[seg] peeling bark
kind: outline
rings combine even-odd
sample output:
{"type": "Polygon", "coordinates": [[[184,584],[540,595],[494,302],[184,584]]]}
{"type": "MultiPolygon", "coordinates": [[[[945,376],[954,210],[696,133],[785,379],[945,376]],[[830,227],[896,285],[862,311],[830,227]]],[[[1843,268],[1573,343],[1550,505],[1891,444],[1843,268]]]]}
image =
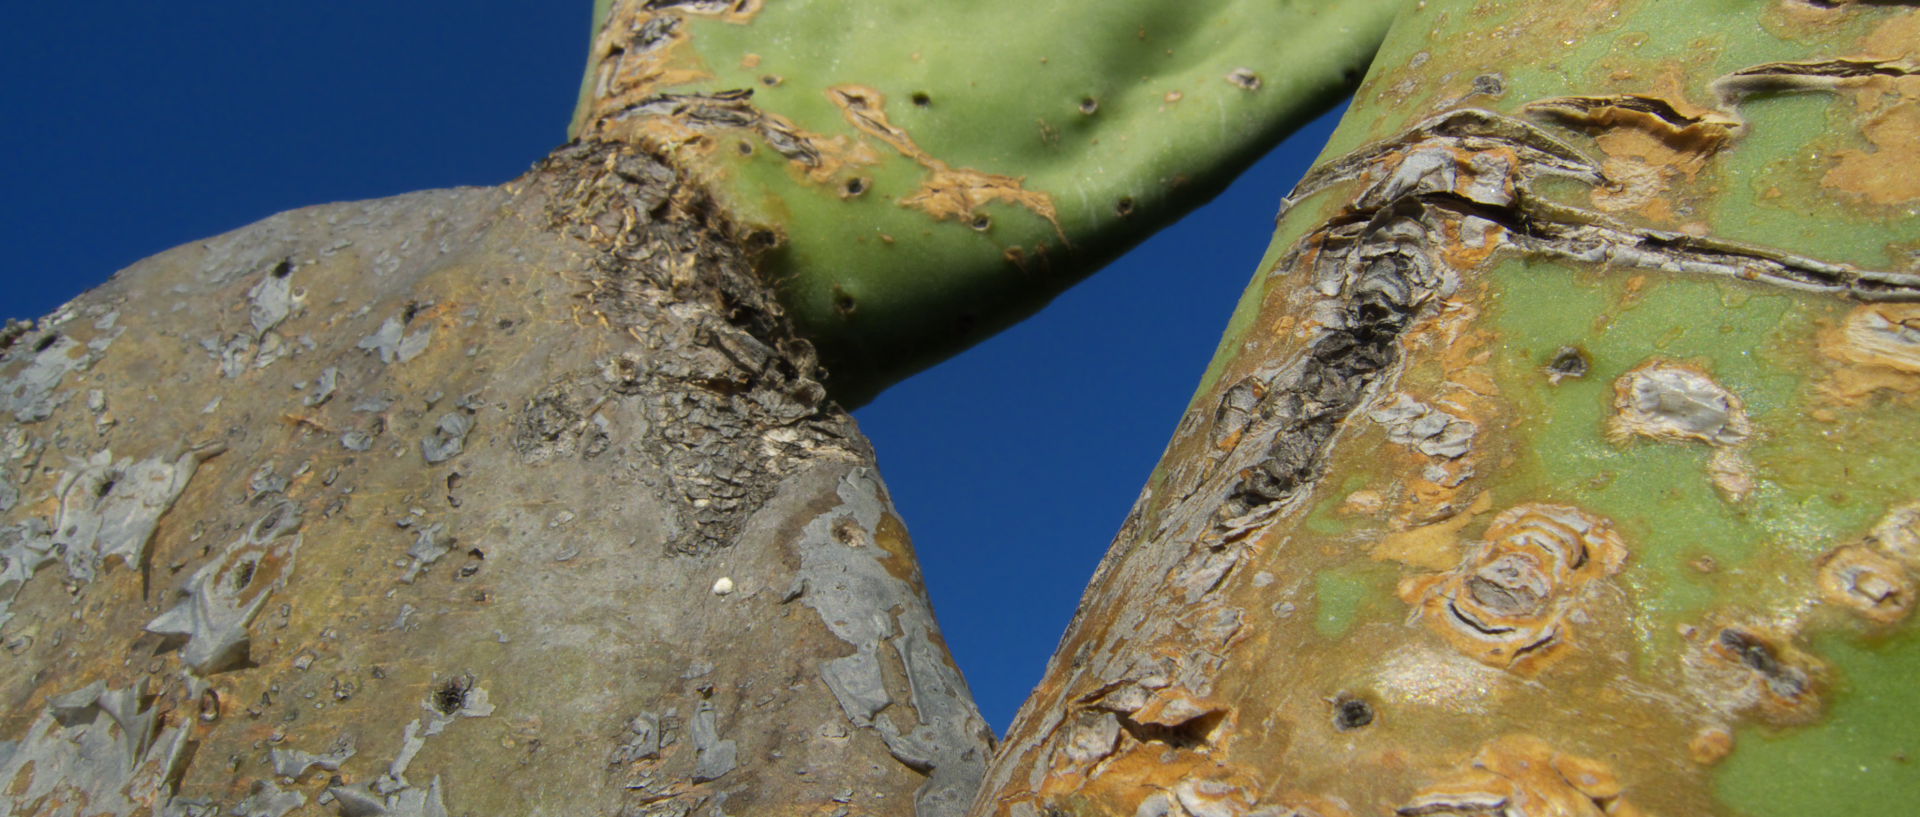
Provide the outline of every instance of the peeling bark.
{"type": "MultiPolygon", "coordinates": [[[[1288,197],[1270,250],[1188,414],[1094,579],[1042,682],[1015,721],[972,808],[975,815],[1283,816],[1548,814],[1774,814],[1901,809],[1920,789],[1906,763],[1919,744],[1882,720],[1914,706],[1913,563],[1896,555],[1920,481],[1910,460],[1870,478],[1855,473],[1913,431],[1910,305],[1920,300],[1920,269],[1829,258],[1793,230],[1755,241],[1746,216],[1758,184],[1724,169],[1754,152],[1796,172],[1818,152],[1791,140],[1757,95],[1908,81],[1914,50],[1839,59],[1859,32],[1911,31],[1911,10],[1850,3],[1802,43],[1765,45],[1810,56],[1754,66],[1704,24],[1698,40],[1658,36],[1672,5],[1432,2],[1409,4],[1327,157],[1288,197]],[[1844,496],[1859,509],[1807,512],[1814,497],[1844,496]]],[[[1861,86],[1865,113],[1905,105],[1902,88],[1861,86]]],[[[1875,232],[1856,211],[1842,215],[1861,242],[1890,240],[1912,224],[1875,232]]]]}
{"type": "Polygon", "coordinates": [[[748,245],[703,194],[661,161],[627,146],[568,146],[515,183],[305,209],[150,258],[11,338],[0,359],[4,407],[3,642],[0,811],[9,814],[851,814],[957,815],[971,795],[992,741],[939,637],[908,542],[853,420],[825,398],[813,354],[751,269],[748,245]]]}

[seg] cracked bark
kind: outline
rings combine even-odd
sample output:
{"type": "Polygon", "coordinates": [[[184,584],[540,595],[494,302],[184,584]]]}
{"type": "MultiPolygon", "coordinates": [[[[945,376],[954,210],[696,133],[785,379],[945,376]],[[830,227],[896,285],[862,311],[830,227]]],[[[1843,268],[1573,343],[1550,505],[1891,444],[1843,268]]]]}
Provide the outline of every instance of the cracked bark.
{"type": "Polygon", "coordinates": [[[1740,206],[1785,174],[1736,176],[1727,166],[1783,167],[1819,179],[1819,153],[1788,138],[1774,101],[1782,92],[1836,94],[1882,153],[1880,173],[1899,176],[1889,125],[1911,100],[1912,50],[1913,11],[1870,3],[1817,12],[1781,7],[1752,15],[1837,15],[1767,25],[1801,55],[1755,66],[1732,47],[1695,61],[1691,46],[1659,37],[1656,6],[1434,2],[1406,10],[1329,153],[1286,199],[1274,242],[1193,405],[1091,584],[1043,680],[1010,729],[972,811],[981,816],[1093,815],[1764,814],[1894,807],[1917,792],[1903,764],[1913,738],[1882,734],[1827,773],[1804,768],[1825,734],[1873,735],[1874,723],[1850,720],[1862,700],[1914,701],[1899,649],[1918,562],[1903,556],[1920,481],[1911,466],[1860,478],[1891,427],[1910,428],[1914,335],[1891,341],[1920,301],[1920,269],[1902,249],[1912,213],[1863,226],[1872,210],[1842,188],[1803,200],[1819,229],[1847,230],[1861,242],[1839,258],[1803,230],[1756,231],[1740,206]],[[1823,490],[1862,502],[1858,515],[1822,515],[1785,546],[1759,523],[1823,490]],[[1586,38],[1616,43],[1590,64],[1560,53],[1586,38]],[[1880,666],[1838,643],[1878,645],[1880,666]]]}

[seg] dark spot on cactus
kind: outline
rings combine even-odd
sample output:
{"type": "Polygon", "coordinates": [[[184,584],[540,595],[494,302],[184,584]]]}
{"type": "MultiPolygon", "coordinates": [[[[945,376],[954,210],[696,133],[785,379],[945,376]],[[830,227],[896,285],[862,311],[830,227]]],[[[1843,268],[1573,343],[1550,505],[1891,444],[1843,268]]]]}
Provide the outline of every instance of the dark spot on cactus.
{"type": "Polygon", "coordinates": [[[751,143],[746,140],[742,140],[736,143],[736,147],[739,154],[743,156],[749,156],[753,154],[754,149],[751,143]]]}
{"type": "Polygon", "coordinates": [[[401,319],[403,324],[410,323],[422,310],[422,305],[417,302],[408,302],[403,309],[401,319]]]}
{"type": "Polygon", "coordinates": [[[497,329],[502,330],[509,330],[513,328],[514,322],[512,319],[504,318],[498,321],[496,325],[497,329]]]}
{"type": "Polygon", "coordinates": [[[925,92],[914,92],[910,98],[913,104],[918,107],[928,107],[931,103],[931,96],[925,92]]]}
{"type": "Polygon", "coordinates": [[[1226,77],[1227,81],[1247,91],[1257,90],[1261,87],[1262,81],[1258,74],[1250,69],[1242,67],[1234,69],[1226,77]]]}
{"type": "Polygon", "coordinates": [[[1085,115],[1091,115],[1097,112],[1099,108],[1099,102],[1093,97],[1089,96],[1083,98],[1078,105],[1078,110],[1085,115]]]}
{"type": "Polygon", "coordinates": [[[770,87],[777,87],[783,83],[783,78],[777,75],[768,74],[770,75],[764,75],[760,78],[760,82],[764,85],[770,87]]]}
{"type": "Polygon", "coordinates": [[[969,225],[973,230],[984,232],[991,228],[992,222],[989,216],[985,214],[978,214],[972,220],[969,225]]]}
{"type": "Polygon", "coordinates": [[[1354,697],[1342,696],[1334,701],[1334,727],[1340,731],[1348,731],[1370,725],[1375,719],[1375,711],[1367,701],[1354,697]]]}
{"type": "Polygon", "coordinates": [[[51,332],[34,344],[33,351],[37,353],[45,351],[51,347],[59,340],[60,336],[59,332],[51,332]]]}
{"type": "Polygon", "coordinates": [[[844,186],[845,193],[849,197],[858,196],[869,190],[869,182],[866,178],[860,177],[855,177],[847,180],[844,186]]]}
{"type": "Polygon", "coordinates": [[[235,574],[233,587],[235,591],[243,590],[248,586],[257,571],[258,563],[251,559],[240,564],[235,574]]]}
{"type": "Polygon", "coordinates": [[[292,270],[291,258],[284,258],[275,265],[270,274],[273,278],[283,279],[290,275],[292,270]]]}
{"type": "Polygon", "coordinates": [[[1741,663],[1760,674],[1765,678],[1770,689],[1783,697],[1792,698],[1803,694],[1807,687],[1807,678],[1803,672],[1782,662],[1773,647],[1758,637],[1732,628],[1726,628],[1719,633],[1718,639],[1721,645],[1730,651],[1741,663]]]}
{"type": "Polygon", "coordinates": [[[857,311],[857,303],[855,298],[837,285],[835,285],[832,296],[833,308],[843,317],[850,317],[857,311]]]}
{"type": "Polygon", "coordinates": [[[1478,75],[1473,80],[1471,93],[1490,96],[1501,96],[1504,92],[1504,80],[1502,76],[1496,73],[1478,75]]]}
{"type": "Polygon", "coordinates": [[[96,489],[96,497],[106,497],[117,484],[117,478],[111,476],[102,481],[96,489]]]}
{"type": "Polygon", "coordinates": [[[1135,208],[1135,202],[1131,196],[1122,196],[1116,203],[1115,208],[1116,214],[1122,217],[1127,217],[1131,215],[1135,208]]]}
{"type": "Polygon", "coordinates": [[[750,254],[757,254],[773,248],[778,242],[778,238],[775,233],[765,230],[755,230],[748,233],[743,242],[744,249],[750,254]]]}
{"type": "Polygon", "coordinates": [[[1564,346],[1557,351],[1546,367],[1551,381],[1556,383],[1563,378],[1582,378],[1590,371],[1590,362],[1586,354],[1578,347],[1564,346]]]}
{"type": "Polygon", "coordinates": [[[440,684],[433,692],[432,706],[443,715],[452,715],[465,707],[467,694],[470,687],[470,680],[463,676],[448,679],[440,684]]]}
{"type": "Polygon", "coordinates": [[[210,723],[219,719],[221,713],[219,693],[214,689],[208,688],[202,692],[199,701],[199,717],[201,721],[210,723]]]}

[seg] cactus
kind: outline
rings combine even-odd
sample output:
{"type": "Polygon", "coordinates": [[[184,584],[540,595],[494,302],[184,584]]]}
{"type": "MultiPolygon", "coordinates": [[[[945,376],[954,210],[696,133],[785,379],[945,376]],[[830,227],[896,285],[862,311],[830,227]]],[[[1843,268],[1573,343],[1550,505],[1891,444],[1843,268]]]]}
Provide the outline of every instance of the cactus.
{"type": "Polygon", "coordinates": [[[761,264],[799,328],[818,345],[836,398],[850,405],[1024,316],[1152,231],[1216,194],[1230,178],[1291,129],[1329,106],[1356,80],[1392,12],[1390,1],[1053,4],[1041,11],[1024,2],[929,3],[898,0],[864,3],[636,0],[601,4],[574,134],[581,139],[640,143],[695,169],[758,242],[774,245],[761,264]]]}
{"type": "Polygon", "coordinates": [[[1920,571],[1920,461],[1903,450],[1920,432],[1912,407],[1920,386],[1920,220],[1912,167],[1920,92],[1920,12],[1904,4],[1425,2],[1407,5],[1318,167],[1299,185],[1181,429],[1099,574],[1049,672],[1004,742],[975,814],[1160,814],[1839,814],[1899,812],[1919,794],[1920,635],[1911,615],[1920,571]]]}
{"type": "Polygon", "coordinates": [[[1406,4],[1324,161],[1296,189],[1198,395],[1034,696],[997,752],[941,645],[906,538],[851,419],[827,398],[809,336],[849,402],[1017,316],[1216,185],[1277,129],[1318,105],[1372,49],[1384,5],[1159,4],[1031,14],[1027,7],[640,0],[602,3],[573,143],[512,184],[296,212],[146,261],[38,323],[0,332],[8,472],[0,477],[8,743],[0,753],[6,812],[443,814],[468,807],[625,813],[963,814],[995,815],[1894,814],[1920,796],[1912,713],[1920,706],[1920,466],[1899,445],[1919,433],[1920,207],[1920,12],[1902,3],[1425,0],[1406,4]],[[916,50],[959,29],[997,45],[976,55],[916,50]],[[177,297],[216,307],[186,329],[148,305],[177,297]]]}

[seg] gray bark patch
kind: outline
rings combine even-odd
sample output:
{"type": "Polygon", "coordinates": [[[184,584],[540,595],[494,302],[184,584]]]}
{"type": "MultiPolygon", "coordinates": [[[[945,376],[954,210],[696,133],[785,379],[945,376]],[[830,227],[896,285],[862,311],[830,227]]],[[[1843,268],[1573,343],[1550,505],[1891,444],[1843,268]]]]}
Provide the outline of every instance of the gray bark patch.
{"type": "Polygon", "coordinates": [[[896,557],[874,544],[883,517],[890,512],[873,471],[859,467],[846,474],[835,489],[841,504],[808,522],[797,545],[802,561],[799,580],[807,590],[799,601],[816,612],[832,633],[855,647],[855,654],[822,662],[820,672],[851,723],[876,731],[895,759],[929,776],[916,794],[916,817],[951,817],[964,813],[985,770],[988,748],[984,727],[960,673],[935,655],[932,639],[937,630],[931,612],[915,588],[890,573],[886,561],[896,557]],[[902,728],[885,711],[894,703],[885,688],[881,652],[889,647],[908,683],[915,717],[902,728]],[[835,535],[849,521],[864,535],[835,535]]]}
{"type": "Polygon", "coordinates": [[[67,373],[87,367],[91,359],[79,343],[68,337],[55,333],[43,337],[36,341],[23,339],[23,345],[33,353],[25,367],[10,380],[0,380],[0,410],[12,413],[17,422],[32,423],[47,419],[65,399],[65,395],[56,395],[55,391],[67,373]]]}

